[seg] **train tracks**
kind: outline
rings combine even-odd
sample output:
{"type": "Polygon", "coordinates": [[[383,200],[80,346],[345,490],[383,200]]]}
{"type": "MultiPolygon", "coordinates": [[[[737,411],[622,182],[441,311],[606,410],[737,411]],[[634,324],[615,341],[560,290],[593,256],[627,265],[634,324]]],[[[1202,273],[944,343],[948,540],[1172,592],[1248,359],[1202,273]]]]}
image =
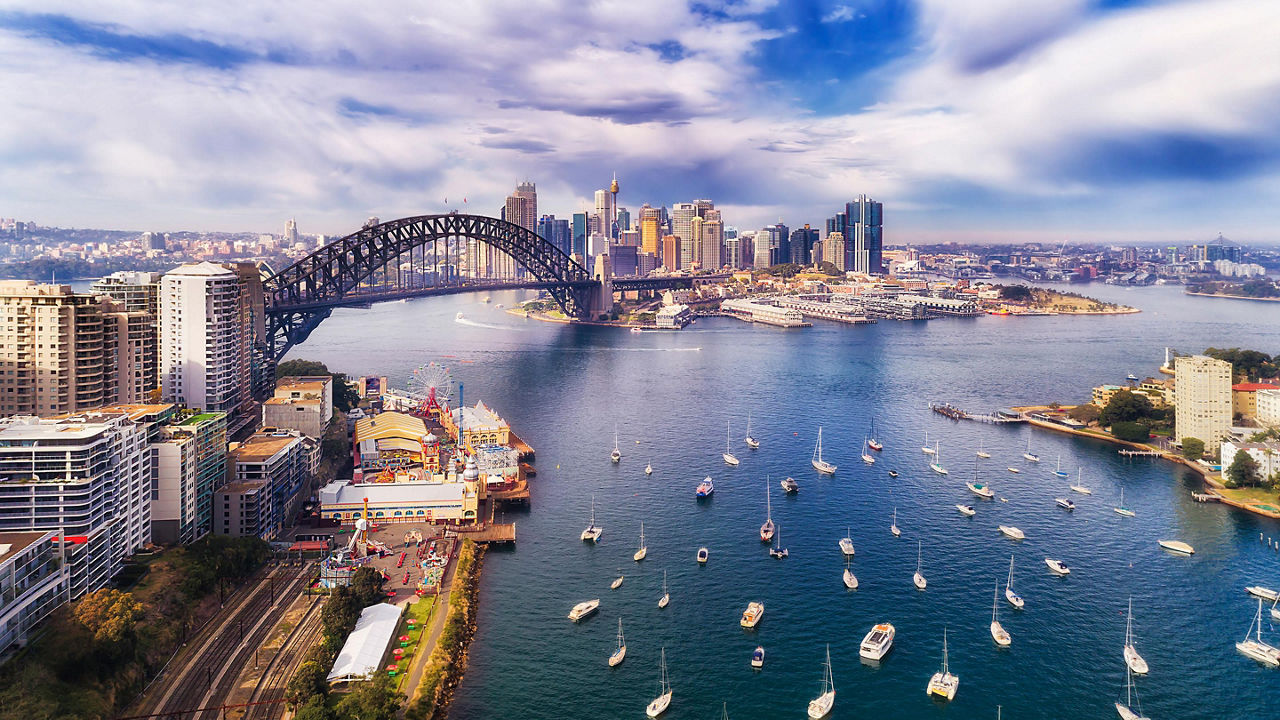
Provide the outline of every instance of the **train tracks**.
{"type": "Polygon", "coordinates": [[[288,684],[306,658],[309,650],[322,635],[323,627],[320,609],[322,605],[321,598],[317,597],[311,601],[304,615],[291,631],[257,682],[242,720],[277,720],[283,716],[285,692],[288,684]]]}

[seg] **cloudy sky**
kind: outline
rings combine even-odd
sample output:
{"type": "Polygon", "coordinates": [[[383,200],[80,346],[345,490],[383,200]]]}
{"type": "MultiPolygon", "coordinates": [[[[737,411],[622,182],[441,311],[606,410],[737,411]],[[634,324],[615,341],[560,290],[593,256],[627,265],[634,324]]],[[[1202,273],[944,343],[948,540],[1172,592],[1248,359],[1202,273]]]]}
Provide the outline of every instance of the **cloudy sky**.
{"type": "Polygon", "coordinates": [[[864,192],[886,203],[886,241],[1062,239],[1183,242],[1221,233],[1246,242],[1280,241],[1280,2],[1257,0],[1126,1],[1122,0],[524,0],[399,2],[119,0],[0,0],[0,215],[60,226],[278,231],[293,216],[303,231],[345,235],[371,215],[388,218],[456,208],[493,214],[519,179],[537,181],[541,211],[565,216],[581,208],[616,170],[626,207],[712,197],[732,224],[749,229],[777,220],[818,225],[848,198],[864,192]]]}

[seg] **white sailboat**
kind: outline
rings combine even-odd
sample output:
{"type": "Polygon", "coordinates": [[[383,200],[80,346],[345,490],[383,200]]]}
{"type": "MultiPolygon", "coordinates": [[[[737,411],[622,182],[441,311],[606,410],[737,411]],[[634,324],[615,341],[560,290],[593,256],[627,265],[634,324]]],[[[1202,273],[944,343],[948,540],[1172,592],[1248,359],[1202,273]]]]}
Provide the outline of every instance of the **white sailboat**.
{"type": "Polygon", "coordinates": [[[616,424],[615,426],[615,446],[610,456],[611,460],[614,464],[619,464],[622,457],[618,443],[618,434],[616,424]]]}
{"type": "Polygon", "coordinates": [[[661,609],[666,608],[669,603],[670,598],[667,583],[667,572],[664,568],[663,575],[663,593],[658,602],[658,608],[661,609]]]}
{"type": "Polygon", "coordinates": [[[990,629],[991,634],[995,642],[1001,646],[1009,646],[1011,643],[1011,636],[1003,627],[998,618],[998,580],[993,590],[993,614],[990,629]]]}
{"type": "Polygon", "coordinates": [[[934,448],[930,447],[928,441],[928,434],[926,429],[925,434],[924,444],[921,448],[922,452],[929,455],[933,455],[935,452],[934,448]]]}
{"type": "Polygon", "coordinates": [[[1076,484],[1070,486],[1070,489],[1075,492],[1087,495],[1091,495],[1092,493],[1091,489],[1083,485],[1081,479],[1082,469],[1078,468],[1078,476],[1076,484]]]}
{"type": "Polygon", "coordinates": [[[1112,509],[1118,514],[1128,517],[1136,517],[1136,512],[1124,505],[1124,491],[1122,486],[1121,491],[1120,504],[1112,509]]]}
{"type": "Polygon", "coordinates": [[[727,421],[726,430],[726,449],[722,456],[725,463],[732,466],[735,466],[739,464],[739,460],[730,452],[730,425],[727,421]]]}
{"type": "Polygon", "coordinates": [[[867,445],[871,450],[882,451],[884,446],[878,439],[875,430],[875,423],[873,418],[870,429],[868,434],[867,445]]]}
{"type": "Polygon", "coordinates": [[[896,524],[896,506],[893,514],[893,518],[890,529],[892,534],[896,537],[900,536],[901,532],[899,528],[896,524]]]}
{"type": "Polygon", "coordinates": [[[944,627],[944,640],[942,666],[940,670],[931,677],[927,687],[927,694],[931,696],[941,698],[948,701],[953,700],[958,689],[959,677],[949,672],[946,636],[946,631],[944,627]]]}
{"type": "Polygon", "coordinates": [[[1134,643],[1134,639],[1132,629],[1132,599],[1130,596],[1129,603],[1129,609],[1127,619],[1126,635],[1123,655],[1126,663],[1130,670],[1137,674],[1144,674],[1148,673],[1149,669],[1148,665],[1138,652],[1134,643]]]}
{"type": "Polygon", "coordinates": [[[918,541],[918,557],[917,568],[913,576],[913,584],[920,590],[925,590],[927,586],[927,582],[921,571],[922,549],[922,541],[918,541]]]}
{"type": "Polygon", "coordinates": [[[633,560],[637,562],[641,561],[647,556],[647,547],[645,539],[643,522],[641,522],[640,531],[640,541],[638,549],[633,556],[633,560]]]}
{"type": "Polygon", "coordinates": [[[1040,458],[1038,455],[1031,453],[1031,439],[1029,436],[1026,450],[1023,454],[1023,457],[1029,461],[1034,462],[1040,462],[1040,458]]]}
{"type": "Polygon", "coordinates": [[[661,651],[660,667],[661,671],[660,688],[660,694],[650,702],[646,708],[646,715],[651,718],[656,718],[666,711],[672,699],[672,691],[669,683],[665,658],[665,645],[661,651]]]}
{"type": "Polygon", "coordinates": [[[646,464],[645,470],[645,474],[647,475],[651,475],[653,471],[652,467],[651,462],[650,462],[646,464]]]}
{"type": "Polygon", "coordinates": [[[821,473],[831,475],[835,473],[837,466],[822,459],[822,428],[820,425],[817,440],[811,463],[816,470],[821,473]]]}
{"type": "Polygon", "coordinates": [[[594,496],[593,494],[591,506],[591,517],[589,525],[581,534],[581,540],[585,542],[597,542],[601,536],[603,531],[602,527],[596,525],[594,517],[594,496]]]}
{"type": "Polygon", "coordinates": [[[849,589],[857,589],[858,585],[858,581],[850,567],[850,560],[848,556],[846,556],[846,567],[843,573],[842,580],[845,586],[849,589]]]}
{"type": "Polygon", "coordinates": [[[771,517],[771,495],[768,477],[766,483],[766,492],[767,510],[766,519],[760,528],[759,535],[761,542],[770,542],[774,535],[776,527],[771,517]]]}
{"type": "Polygon", "coordinates": [[[875,457],[871,455],[870,451],[869,438],[864,435],[864,444],[861,458],[865,464],[871,465],[875,463],[875,457]]]}
{"type": "Polygon", "coordinates": [[[980,440],[979,448],[976,452],[976,456],[980,458],[987,459],[991,457],[990,453],[985,452],[983,448],[982,442],[980,440]]]}
{"type": "Polygon", "coordinates": [[[828,644],[824,666],[823,689],[819,696],[810,702],[807,709],[807,715],[812,720],[819,720],[829,714],[833,706],[836,692],[834,686],[829,647],[828,644]]]}
{"type": "MultiPolygon", "coordinates": [[[[617,578],[611,583],[611,589],[616,589],[620,587],[623,583],[625,575],[619,574],[617,578]]],[[[620,568],[619,571],[620,574],[620,568]]]]}
{"type": "Polygon", "coordinates": [[[942,475],[947,475],[948,471],[943,466],[941,462],[940,449],[935,441],[934,456],[935,454],[935,461],[930,464],[930,468],[935,472],[942,475]]]}
{"type": "Polygon", "coordinates": [[[1006,586],[1005,595],[1008,602],[1017,609],[1023,609],[1025,602],[1012,588],[1012,577],[1014,562],[1014,556],[1011,554],[1010,568],[1006,586]]]}
{"type": "Polygon", "coordinates": [[[1053,473],[1054,475],[1064,479],[1070,476],[1067,473],[1061,470],[1061,456],[1059,455],[1057,459],[1057,467],[1053,473]]]}
{"type": "Polygon", "coordinates": [[[626,647],[621,618],[619,618],[618,625],[617,643],[616,648],[609,658],[608,663],[609,667],[615,667],[624,661],[626,653],[626,647]]]}
{"type": "Polygon", "coordinates": [[[1132,671],[1126,666],[1126,697],[1123,703],[1117,700],[1115,707],[1119,716],[1123,720],[1151,720],[1142,714],[1140,703],[1136,698],[1136,690],[1133,683],[1132,671]],[[1136,703],[1137,710],[1134,709],[1136,703]]]}
{"type": "Polygon", "coordinates": [[[751,449],[759,449],[760,444],[753,436],[751,432],[751,417],[749,413],[746,432],[744,440],[745,444],[751,449]]]}
{"type": "Polygon", "coordinates": [[[846,536],[839,541],[839,547],[842,553],[847,556],[852,556],[855,554],[855,550],[853,542],[851,538],[851,528],[847,527],[847,531],[846,536]]]}
{"type": "Polygon", "coordinates": [[[1259,597],[1257,612],[1246,634],[1244,640],[1235,644],[1238,651],[1251,658],[1270,666],[1280,666],[1280,649],[1264,642],[1260,635],[1262,619],[1262,599],[1259,597]]]}

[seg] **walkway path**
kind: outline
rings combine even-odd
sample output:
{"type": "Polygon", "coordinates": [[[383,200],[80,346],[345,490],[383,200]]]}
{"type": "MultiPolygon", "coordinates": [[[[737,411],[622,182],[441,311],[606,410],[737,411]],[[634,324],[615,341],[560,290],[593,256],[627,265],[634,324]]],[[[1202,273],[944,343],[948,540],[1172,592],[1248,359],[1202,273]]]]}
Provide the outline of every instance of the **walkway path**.
{"type": "MultiPolygon", "coordinates": [[[[420,643],[418,655],[414,662],[405,689],[409,703],[413,700],[417,692],[425,666],[441,635],[447,614],[449,597],[456,568],[456,558],[457,554],[456,549],[447,571],[440,585],[441,591],[436,600],[436,605],[433,609],[429,626],[424,634],[424,640],[420,643]]],[[[403,720],[408,703],[399,711],[398,718],[403,720]]],[[[416,602],[423,601],[419,598],[416,602]]]]}

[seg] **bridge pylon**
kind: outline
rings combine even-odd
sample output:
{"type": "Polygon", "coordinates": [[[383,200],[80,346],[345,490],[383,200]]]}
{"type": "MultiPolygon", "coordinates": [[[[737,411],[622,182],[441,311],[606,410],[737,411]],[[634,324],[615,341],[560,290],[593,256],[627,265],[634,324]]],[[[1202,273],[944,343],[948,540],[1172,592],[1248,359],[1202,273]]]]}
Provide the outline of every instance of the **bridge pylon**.
{"type": "Polygon", "coordinates": [[[599,319],[602,314],[606,315],[612,312],[614,302],[613,298],[612,269],[610,256],[606,253],[595,257],[592,278],[599,284],[591,288],[587,304],[586,319],[593,320],[599,319]]]}

